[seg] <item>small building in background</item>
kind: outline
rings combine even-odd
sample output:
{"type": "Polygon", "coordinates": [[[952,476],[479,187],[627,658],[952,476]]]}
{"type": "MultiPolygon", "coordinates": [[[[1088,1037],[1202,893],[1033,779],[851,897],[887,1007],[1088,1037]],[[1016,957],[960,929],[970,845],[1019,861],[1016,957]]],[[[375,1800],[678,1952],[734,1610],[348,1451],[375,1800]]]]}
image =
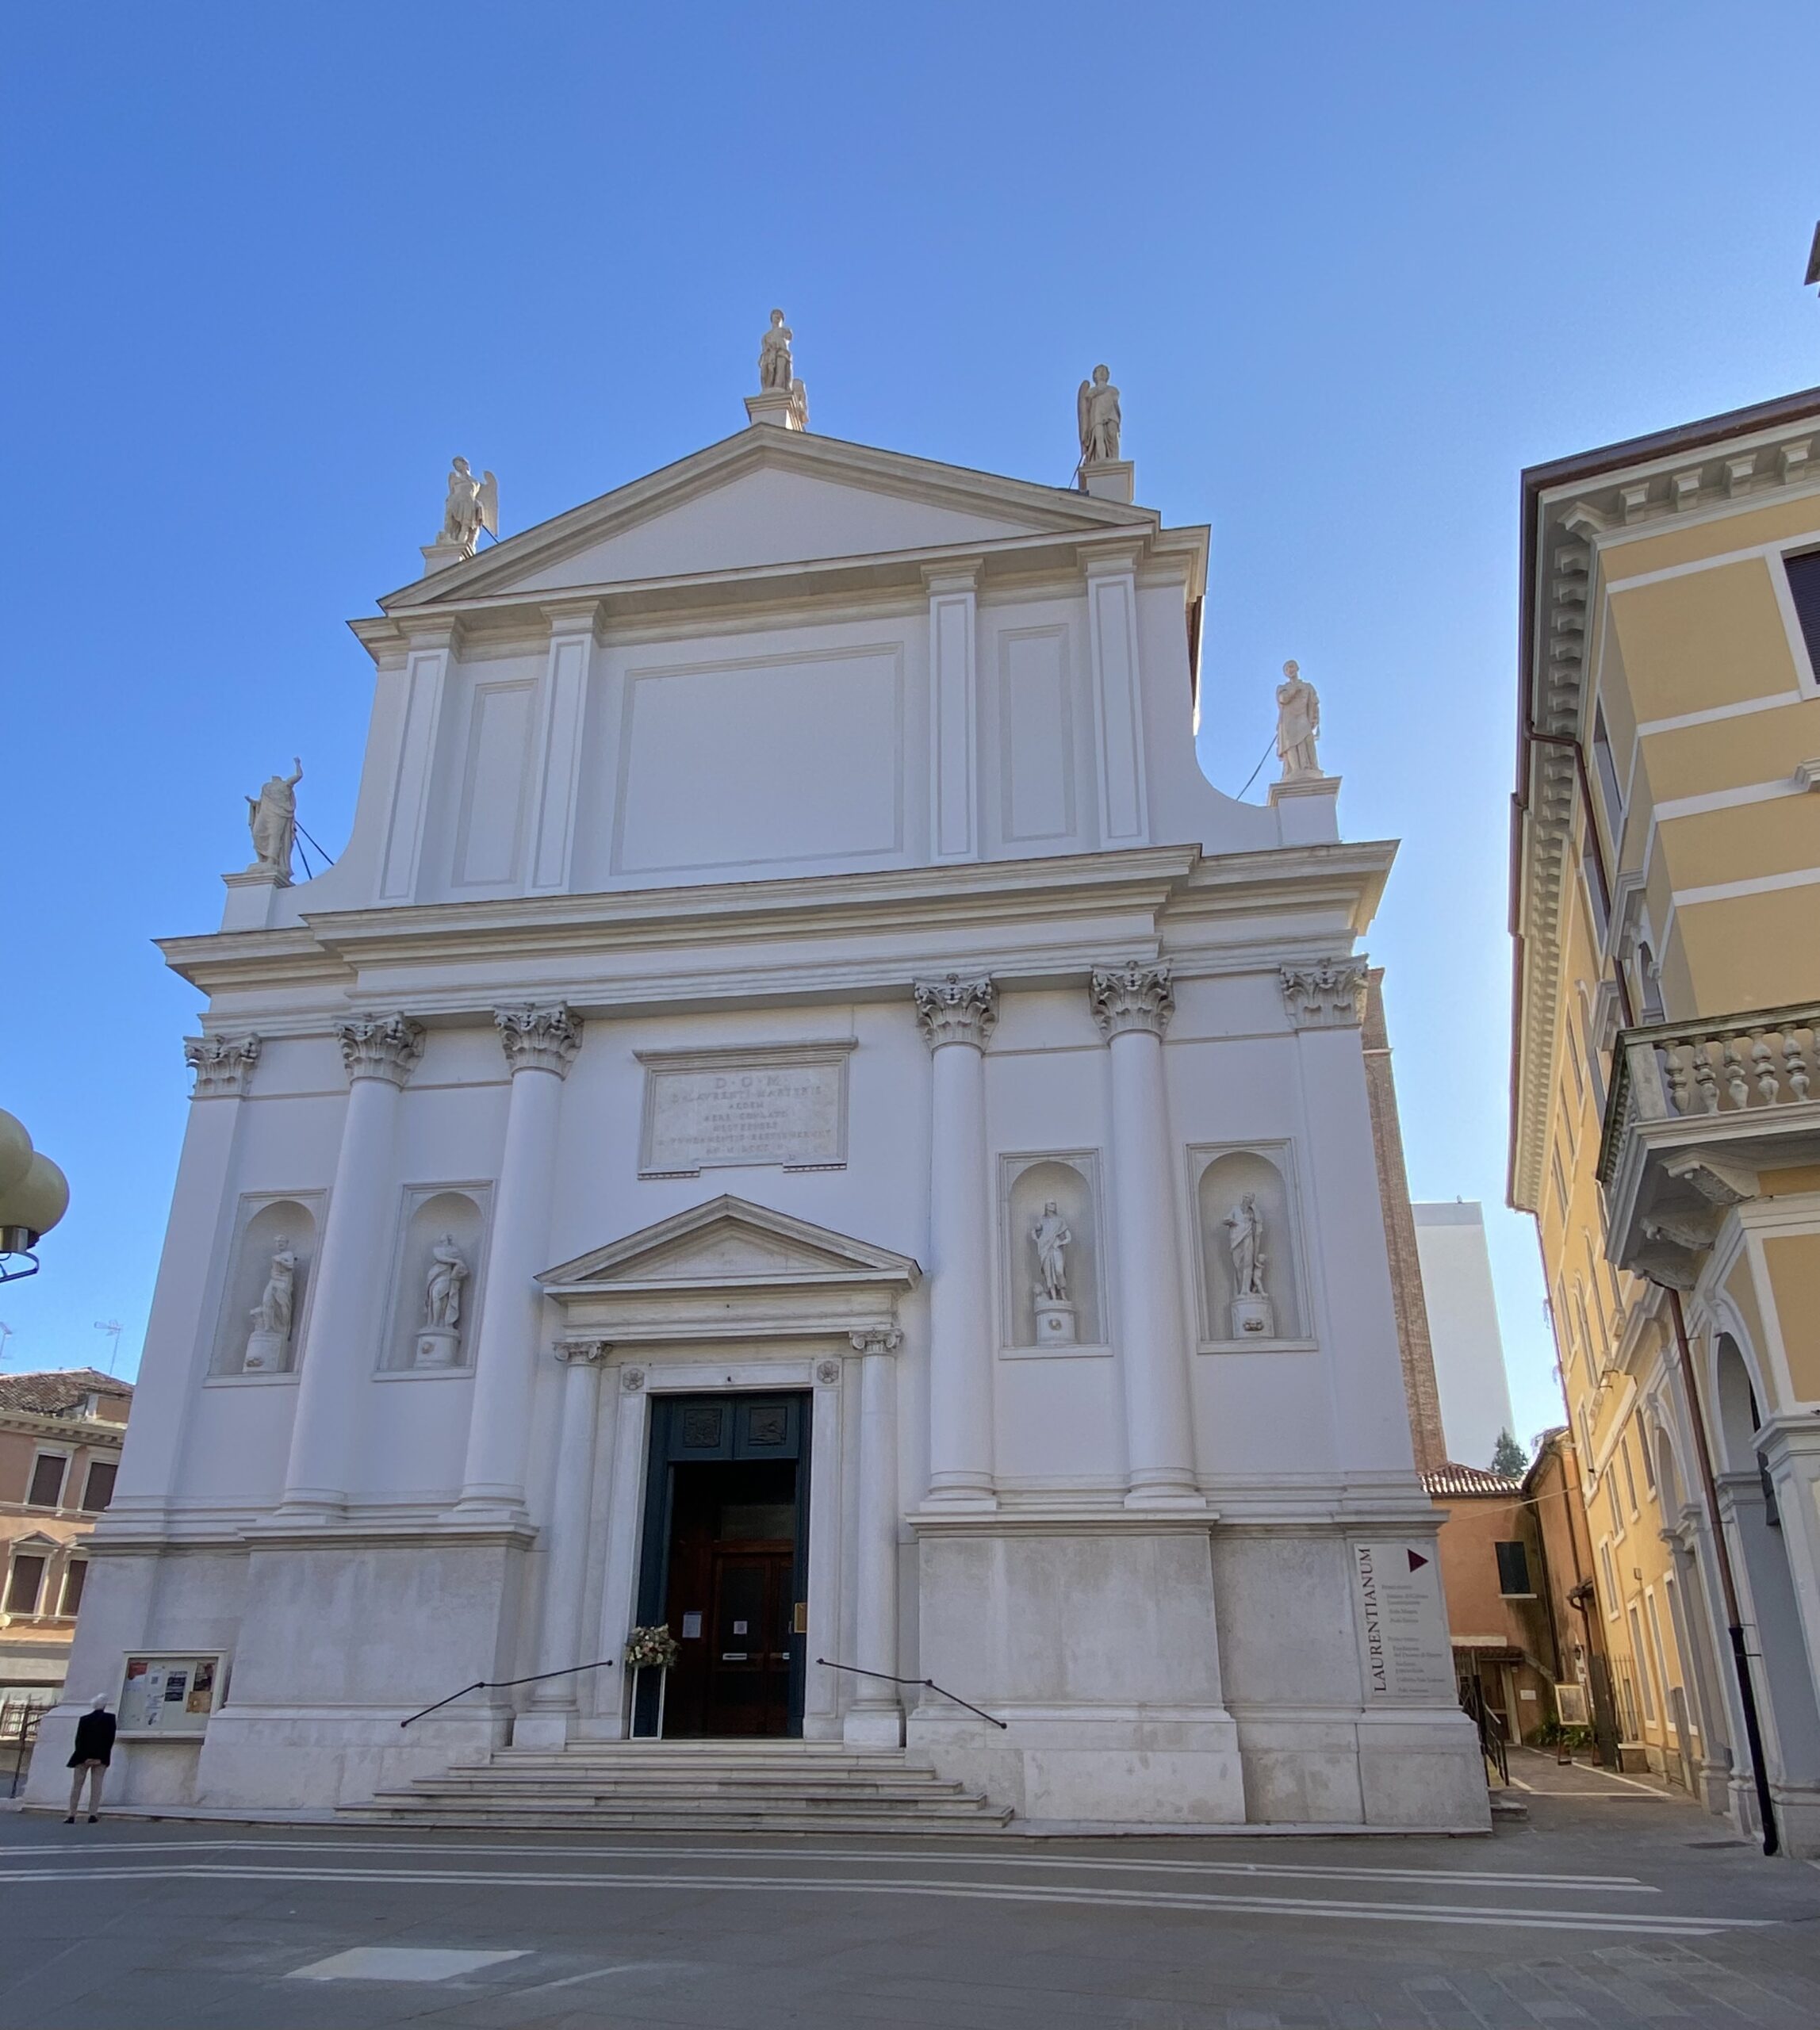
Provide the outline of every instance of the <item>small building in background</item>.
{"type": "Polygon", "coordinates": [[[55,1704],[64,1684],[75,1618],[86,1576],[86,1542],[96,1517],[109,1505],[133,1393],[132,1385],[88,1367],[0,1376],[0,1553],[5,1559],[0,1595],[0,1743],[17,1729],[21,1709],[55,1704]]]}
{"type": "Polygon", "coordinates": [[[1482,1208],[1477,1201],[1417,1202],[1412,1208],[1432,1358],[1448,1460],[1490,1469],[1500,1433],[1515,1434],[1513,1415],[1498,1320],[1482,1208]]]}

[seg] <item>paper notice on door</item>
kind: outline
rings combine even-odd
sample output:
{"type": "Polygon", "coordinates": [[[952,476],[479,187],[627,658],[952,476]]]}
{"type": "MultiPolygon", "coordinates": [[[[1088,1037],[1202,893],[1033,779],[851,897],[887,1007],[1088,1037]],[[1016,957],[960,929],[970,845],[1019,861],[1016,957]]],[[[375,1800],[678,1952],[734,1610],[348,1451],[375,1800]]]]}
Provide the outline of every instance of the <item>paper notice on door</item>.
{"type": "Polygon", "coordinates": [[[736,1635],[744,1635],[749,1633],[749,1622],[745,1620],[735,1620],[733,1623],[733,1633],[736,1635]]]}
{"type": "Polygon", "coordinates": [[[681,1636],[683,1640],[695,1640],[702,1637],[703,1614],[699,1611],[684,1613],[682,1617],[681,1636]]]}

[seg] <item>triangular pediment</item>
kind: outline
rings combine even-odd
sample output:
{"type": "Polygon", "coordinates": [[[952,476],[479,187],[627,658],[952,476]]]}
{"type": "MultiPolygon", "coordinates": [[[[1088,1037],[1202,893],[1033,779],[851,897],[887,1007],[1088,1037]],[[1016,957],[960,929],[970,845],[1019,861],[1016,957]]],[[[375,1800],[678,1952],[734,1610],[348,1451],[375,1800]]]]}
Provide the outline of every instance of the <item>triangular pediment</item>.
{"type": "Polygon", "coordinates": [[[921,1275],[917,1263],[910,1258],[734,1197],[723,1195],[545,1272],[537,1279],[549,1292],[570,1295],[619,1289],[692,1289],[863,1283],[909,1289],[921,1275]]]}
{"type": "Polygon", "coordinates": [[[389,613],[472,599],[557,595],[597,588],[766,569],[859,557],[933,553],[1075,533],[1085,536],[1156,526],[1154,511],[1101,500],[1065,488],[1040,485],[804,433],[759,426],[519,534],[382,599],[389,613]]]}

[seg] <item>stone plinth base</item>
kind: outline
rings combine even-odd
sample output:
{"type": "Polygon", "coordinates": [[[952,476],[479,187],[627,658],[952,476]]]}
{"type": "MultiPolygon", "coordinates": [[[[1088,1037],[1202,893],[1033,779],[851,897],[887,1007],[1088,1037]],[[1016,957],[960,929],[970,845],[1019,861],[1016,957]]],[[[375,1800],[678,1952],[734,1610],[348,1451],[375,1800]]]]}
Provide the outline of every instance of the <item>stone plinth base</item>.
{"type": "Polygon", "coordinates": [[[1337,799],[1342,781],[1338,776],[1319,774],[1292,777],[1270,785],[1270,804],[1278,816],[1280,844],[1287,846],[1337,842],[1338,838],[1337,799]]]}
{"type": "Polygon", "coordinates": [[[873,1748],[899,1748],[904,1742],[904,1717],[901,1708],[893,1704],[851,1706],[842,1718],[841,1738],[847,1745],[873,1748]]]}
{"type": "Polygon", "coordinates": [[[1039,1297],[1033,1300],[1036,1341],[1039,1345],[1073,1345],[1077,1339],[1075,1309],[1072,1304],[1039,1297]]]}
{"type": "Polygon", "coordinates": [[[282,1372],[286,1367],[289,1342],[288,1334],[255,1331],[249,1335],[242,1364],[242,1372],[248,1373],[270,1373],[282,1372]]]}
{"type": "Polygon", "coordinates": [[[1081,489],[1092,497],[1129,504],[1134,499],[1134,466],[1131,461],[1096,461],[1083,463],[1080,468],[1081,489]]]}
{"type": "Polygon", "coordinates": [[[1239,1342],[1248,1339],[1267,1340],[1275,1338],[1274,1311],[1270,1298],[1260,1296],[1248,1296],[1233,1299],[1229,1309],[1232,1339],[1239,1342]]]}
{"type": "Polygon", "coordinates": [[[768,425],[801,431],[807,429],[807,408],[806,385],[794,381],[789,389],[769,389],[744,398],[750,424],[756,426],[768,425]]]}
{"type": "Polygon", "coordinates": [[[455,1329],[446,1327],[426,1327],[416,1335],[412,1365],[418,1369],[451,1368],[458,1363],[459,1358],[459,1334],[455,1329]]]}
{"type": "Polygon", "coordinates": [[[571,1710],[533,1709],[517,1713],[512,1724],[512,1744],[514,1748],[550,1752],[563,1749],[569,1739],[576,1715],[571,1710]]]}

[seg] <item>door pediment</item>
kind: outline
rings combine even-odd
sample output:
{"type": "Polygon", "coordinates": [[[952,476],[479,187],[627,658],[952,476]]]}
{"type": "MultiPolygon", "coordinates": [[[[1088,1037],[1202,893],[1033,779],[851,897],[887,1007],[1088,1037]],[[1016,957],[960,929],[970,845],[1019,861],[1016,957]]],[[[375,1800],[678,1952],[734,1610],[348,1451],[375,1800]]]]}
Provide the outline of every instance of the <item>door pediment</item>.
{"type": "Polygon", "coordinates": [[[545,1272],[536,1280],[563,1310],[568,1337],[593,1336],[618,1342],[818,1336],[894,1330],[897,1300],[921,1278],[913,1258],[730,1195],[723,1195],[545,1272]]]}

